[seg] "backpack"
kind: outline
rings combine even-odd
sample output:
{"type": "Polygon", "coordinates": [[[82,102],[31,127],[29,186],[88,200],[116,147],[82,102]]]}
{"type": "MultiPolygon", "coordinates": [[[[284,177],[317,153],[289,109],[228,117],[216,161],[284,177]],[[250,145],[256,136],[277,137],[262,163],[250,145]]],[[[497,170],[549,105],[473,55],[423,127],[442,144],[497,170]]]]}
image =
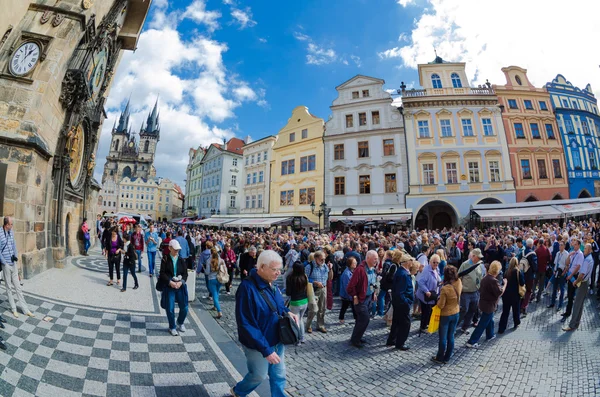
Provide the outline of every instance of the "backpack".
{"type": "Polygon", "coordinates": [[[519,263],[520,267],[524,273],[527,273],[528,269],[529,271],[530,265],[529,261],[527,258],[533,254],[535,254],[535,251],[532,251],[526,255],[522,257],[519,263]]]}
{"type": "Polygon", "coordinates": [[[217,281],[221,284],[223,285],[228,283],[229,281],[229,275],[226,267],[224,263],[221,258],[219,261],[217,276],[217,281]]]}

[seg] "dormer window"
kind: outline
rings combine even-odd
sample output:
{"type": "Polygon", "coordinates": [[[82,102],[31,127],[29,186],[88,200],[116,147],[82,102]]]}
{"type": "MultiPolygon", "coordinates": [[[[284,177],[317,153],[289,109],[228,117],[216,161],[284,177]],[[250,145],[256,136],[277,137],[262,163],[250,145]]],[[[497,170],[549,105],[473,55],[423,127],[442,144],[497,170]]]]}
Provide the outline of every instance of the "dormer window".
{"type": "Polygon", "coordinates": [[[462,88],[462,84],[459,75],[456,73],[452,73],[451,75],[452,83],[454,88],[462,88]]]}
{"type": "Polygon", "coordinates": [[[518,85],[522,85],[522,82],[519,76],[515,76],[515,79],[518,85]]]}
{"type": "Polygon", "coordinates": [[[436,89],[440,89],[442,88],[442,84],[440,76],[438,74],[434,74],[431,76],[433,88],[436,89]]]}
{"type": "Polygon", "coordinates": [[[352,99],[358,99],[359,97],[359,92],[357,91],[353,91],[352,94],[352,99]]]}
{"type": "Polygon", "coordinates": [[[369,90],[362,90],[362,95],[363,97],[367,97],[371,96],[369,94],[369,90]]]}

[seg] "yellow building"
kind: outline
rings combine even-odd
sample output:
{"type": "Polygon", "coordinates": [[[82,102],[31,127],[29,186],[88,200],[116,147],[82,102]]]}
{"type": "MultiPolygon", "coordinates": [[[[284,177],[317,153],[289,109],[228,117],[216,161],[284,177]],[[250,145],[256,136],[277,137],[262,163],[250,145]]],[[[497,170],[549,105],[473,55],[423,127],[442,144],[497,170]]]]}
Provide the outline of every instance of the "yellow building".
{"type": "Polygon", "coordinates": [[[287,125],[279,131],[277,141],[272,148],[270,196],[269,206],[271,215],[304,216],[317,223],[320,219],[311,212],[311,202],[318,208],[323,201],[324,153],[323,139],[324,127],[324,120],[309,113],[308,108],[304,106],[298,106],[293,111],[287,125]]]}
{"type": "Polygon", "coordinates": [[[178,189],[177,185],[168,179],[158,178],[154,179],[134,178],[124,177],[118,185],[118,201],[116,205],[118,212],[129,212],[149,216],[155,220],[160,220],[169,219],[180,217],[182,212],[178,189]]]}

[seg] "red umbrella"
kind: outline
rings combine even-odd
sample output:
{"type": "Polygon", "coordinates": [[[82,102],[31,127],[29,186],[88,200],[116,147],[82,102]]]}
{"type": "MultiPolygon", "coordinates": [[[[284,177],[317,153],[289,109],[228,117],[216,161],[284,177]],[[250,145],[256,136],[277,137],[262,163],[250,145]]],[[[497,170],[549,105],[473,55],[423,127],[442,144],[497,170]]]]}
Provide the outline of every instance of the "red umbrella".
{"type": "Polygon", "coordinates": [[[136,222],[136,220],[134,218],[124,217],[119,220],[119,223],[126,224],[130,224],[128,223],[135,224],[136,222]]]}

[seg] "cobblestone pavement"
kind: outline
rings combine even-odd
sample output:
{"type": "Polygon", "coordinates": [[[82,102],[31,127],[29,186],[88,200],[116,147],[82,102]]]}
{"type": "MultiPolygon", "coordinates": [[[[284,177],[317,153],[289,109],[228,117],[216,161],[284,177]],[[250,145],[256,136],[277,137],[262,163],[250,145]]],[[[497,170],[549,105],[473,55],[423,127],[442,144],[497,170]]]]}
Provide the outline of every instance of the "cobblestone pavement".
{"type": "MultiPolygon", "coordinates": [[[[99,310],[103,302],[99,300],[94,308],[59,301],[51,297],[41,297],[35,287],[39,280],[25,280],[26,299],[36,318],[21,315],[15,319],[9,311],[4,286],[0,287],[0,298],[3,317],[7,320],[6,328],[0,330],[8,349],[0,352],[0,397],[20,396],[59,397],[82,396],[144,396],[152,397],[223,396],[228,395],[229,387],[242,377],[224,355],[190,306],[190,314],[186,322],[187,331],[174,338],[169,334],[166,316],[159,310],[153,313],[155,305],[151,302],[145,312],[131,311],[126,304],[119,310],[99,310]],[[52,322],[43,321],[44,316],[52,317],[52,322]]],[[[91,269],[82,269],[69,264],[65,269],[52,269],[63,273],[63,283],[53,286],[58,289],[70,288],[72,272],[88,274],[91,269]]],[[[129,292],[123,294],[112,288],[115,298],[148,299],[152,293],[147,290],[152,283],[145,281],[145,295],[135,295],[129,292]]],[[[91,256],[79,265],[83,268],[100,258],[91,256]]],[[[102,274],[104,284],[107,278],[102,274]]],[[[82,301],[90,298],[82,296],[82,301]]]]}
{"type": "MultiPolygon", "coordinates": [[[[464,347],[468,336],[457,337],[454,357],[450,363],[442,366],[432,363],[430,359],[437,352],[438,334],[417,334],[418,322],[413,322],[408,344],[412,349],[407,352],[400,352],[385,346],[388,330],[383,319],[372,320],[366,335],[369,345],[360,351],[348,344],[353,325],[351,312],[346,315],[346,325],[338,325],[339,305],[337,299],[332,312],[328,311],[326,318],[327,334],[315,333],[307,335],[307,343],[296,349],[286,349],[286,362],[288,378],[288,392],[294,396],[492,396],[586,397],[600,396],[600,331],[600,318],[595,297],[588,298],[580,328],[574,332],[566,333],[561,330],[560,315],[555,309],[547,309],[547,296],[539,303],[531,303],[528,314],[517,331],[511,331],[512,318],[506,333],[489,342],[483,337],[477,350],[464,347]]],[[[223,316],[219,324],[237,342],[234,310],[234,294],[225,295],[220,295],[223,316]]],[[[208,311],[212,306],[212,302],[201,298],[207,291],[203,280],[197,286],[197,294],[208,311]]],[[[496,330],[501,310],[501,303],[495,319],[496,330]]]]}

